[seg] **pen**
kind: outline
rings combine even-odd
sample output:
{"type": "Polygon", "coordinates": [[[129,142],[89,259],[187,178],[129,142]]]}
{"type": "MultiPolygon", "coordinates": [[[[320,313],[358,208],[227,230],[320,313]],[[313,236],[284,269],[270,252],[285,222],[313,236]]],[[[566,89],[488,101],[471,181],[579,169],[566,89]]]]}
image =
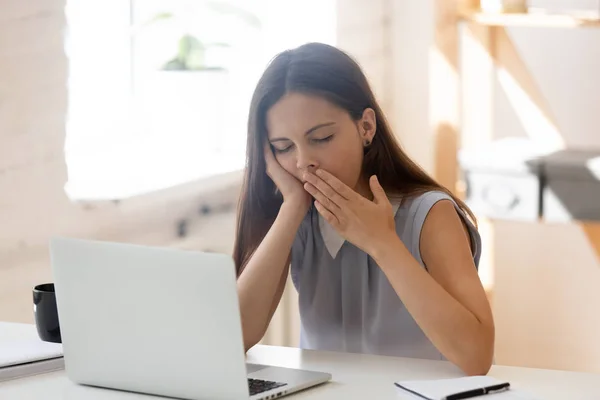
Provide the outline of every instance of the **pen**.
{"type": "Polygon", "coordinates": [[[494,385],[482,388],[475,389],[453,394],[446,397],[441,400],[459,400],[466,399],[478,396],[504,391],[509,389],[510,385],[507,381],[507,383],[501,383],[503,384],[494,385]]]}

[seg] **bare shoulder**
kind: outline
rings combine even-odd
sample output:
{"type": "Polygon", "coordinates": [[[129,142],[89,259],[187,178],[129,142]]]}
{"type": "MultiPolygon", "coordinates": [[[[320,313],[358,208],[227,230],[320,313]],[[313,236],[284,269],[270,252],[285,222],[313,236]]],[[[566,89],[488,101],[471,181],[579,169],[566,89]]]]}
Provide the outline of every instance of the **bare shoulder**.
{"type": "Polygon", "coordinates": [[[465,220],[459,215],[454,202],[449,199],[443,199],[436,202],[431,208],[425,220],[423,227],[422,235],[429,236],[445,232],[450,233],[455,233],[459,230],[465,234],[465,239],[469,237],[468,229],[465,220]]]}
{"type": "Polygon", "coordinates": [[[435,203],[430,210],[423,225],[419,245],[423,262],[432,275],[436,275],[441,270],[450,269],[454,272],[465,270],[476,273],[476,269],[471,247],[471,238],[465,220],[459,215],[454,202],[448,199],[443,199],[435,203]]]}

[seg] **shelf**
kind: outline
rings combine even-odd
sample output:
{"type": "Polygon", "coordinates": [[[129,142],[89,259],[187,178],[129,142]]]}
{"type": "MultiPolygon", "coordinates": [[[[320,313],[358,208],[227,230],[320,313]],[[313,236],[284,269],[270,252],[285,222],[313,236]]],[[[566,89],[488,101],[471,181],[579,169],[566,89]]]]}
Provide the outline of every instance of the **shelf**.
{"type": "Polygon", "coordinates": [[[565,14],[550,13],[544,10],[538,9],[530,9],[529,13],[516,14],[504,13],[487,13],[476,10],[460,10],[459,15],[462,20],[488,26],[525,27],[569,28],[600,28],[600,15],[598,11],[580,12],[565,14]]]}

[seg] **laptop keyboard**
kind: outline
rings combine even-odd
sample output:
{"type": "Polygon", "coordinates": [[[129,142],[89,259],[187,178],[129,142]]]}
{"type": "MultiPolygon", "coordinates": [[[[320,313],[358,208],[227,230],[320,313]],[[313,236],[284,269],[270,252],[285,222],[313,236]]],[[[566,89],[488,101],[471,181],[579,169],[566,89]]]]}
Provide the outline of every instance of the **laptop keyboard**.
{"type": "Polygon", "coordinates": [[[255,379],[248,378],[249,391],[251,396],[257,394],[270,390],[280,387],[285,386],[285,383],[255,379]]]}

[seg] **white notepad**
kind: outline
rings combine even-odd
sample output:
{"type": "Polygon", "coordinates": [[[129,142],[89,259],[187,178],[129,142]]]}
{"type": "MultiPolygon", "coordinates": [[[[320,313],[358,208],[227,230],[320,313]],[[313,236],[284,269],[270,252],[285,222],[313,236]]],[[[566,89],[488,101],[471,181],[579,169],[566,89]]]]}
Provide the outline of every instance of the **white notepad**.
{"type": "Polygon", "coordinates": [[[38,339],[18,339],[16,340],[8,340],[0,342],[0,382],[11,379],[62,369],[64,368],[63,349],[61,344],[45,342],[38,339]]]}
{"type": "Polygon", "coordinates": [[[34,339],[27,339],[23,340],[15,340],[4,342],[0,342],[0,368],[10,366],[44,360],[61,357],[63,356],[63,351],[62,344],[58,343],[52,343],[34,339]]]}
{"type": "MultiPolygon", "coordinates": [[[[449,379],[427,380],[398,381],[395,385],[399,388],[400,394],[402,399],[413,399],[444,400],[457,395],[488,388],[501,387],[505,386],[508,382],[500,380],[487,376],[473,376],[449,379]]],[[[508,388],[494,392],[487,390],[488,394],[480,393],[475,399],[495,400],[522,399],[533,399],[528,396],[511,389],[508,388]]]]}

